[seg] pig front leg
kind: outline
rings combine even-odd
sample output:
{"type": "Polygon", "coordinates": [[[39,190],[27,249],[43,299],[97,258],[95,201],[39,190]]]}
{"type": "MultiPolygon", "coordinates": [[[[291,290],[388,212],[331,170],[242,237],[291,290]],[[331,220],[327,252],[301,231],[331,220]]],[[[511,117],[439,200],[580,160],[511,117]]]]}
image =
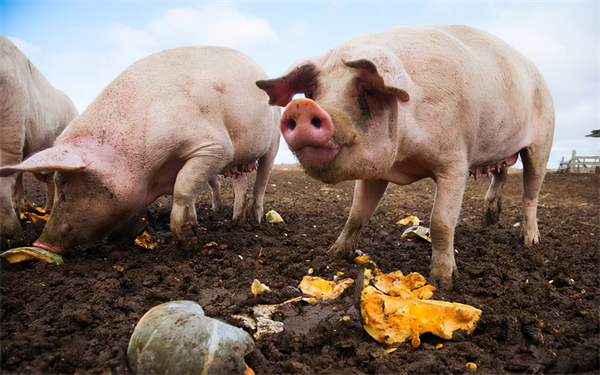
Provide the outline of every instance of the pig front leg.
{"type": "Polygon", "coordinates": [[[447,289],[452,288],[452,276],[458,274],[454,253],[454,236],[455,228],[460,212],[464,191],[466,187],[468,172],[459,173],[452,176],[436,177],[436,191],[434,205],[431,217],[432,261],[430,275],[430,279],[438,282],[442,288],[447,289]]]}
{"type": "Polygon", "coordinates": [[[256,222],[261,224],[264,211],[264,197],[269,178],[271,173],[278,150],[280,136],[278,131],[271,145],[269,152],[259,159],[258,164],[256,177],[253,192],[253,211],[256,222]]]}
{"type": "Polygon", "coordinates": [[[389,183],[383,180],[357,180],[355,186],[353,201],[349,217],[342,232],[334,244],[328,252],[339,258],[351,258],[358,245],[362,232],[365,226],[369,221],[378,205],[389,183]]]}
{"type": "Polygon", "coordinates": [[[197,215],[195,209],[196,197],[201,188],[214,176],[222,170],[228,162],[219,157],[206,155],[192,158],[187,161],[178,173],[176,179],[173,191],[173,204],[170,223],[170,229],[175,237],[181,239],[188,239],[194,237],[195,229],[198,225],[197,215]]]}
{"type": "Polygon", "coordinates": [[[502,209],[501,205],[502,193],[507,177],[507,168],[501,168],[501,172],[495,171],[497,170],[492,171],[492,180],[485,197],[484,212],[485,225],[492,225],[497,223],[502,209]]]}
{"type": "Polygon", "coordinates": [[[15,174],[10,176],[0,178],[0,235],[5,238],[11,239],[17,235],[21,230],[21,226],[15,212],[15,204],[12,197],[17,198],[19,193],[14,190],[18,190],[17,181],[19,177],[15,174]]]}

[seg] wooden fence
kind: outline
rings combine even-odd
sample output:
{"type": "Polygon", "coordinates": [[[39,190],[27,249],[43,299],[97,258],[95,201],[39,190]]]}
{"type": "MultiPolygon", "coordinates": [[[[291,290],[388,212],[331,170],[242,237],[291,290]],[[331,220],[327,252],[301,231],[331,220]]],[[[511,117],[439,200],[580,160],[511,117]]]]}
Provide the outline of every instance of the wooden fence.
{"type": "Polygon", "coordinates": [[[573,150],[571,159],[569,162],[569,172],[574,173],[576,168],[579,173],[581,167],[586,168],[596,168],[596,172],[600,166],[600,156],[580,156],[576,155],[576,150],[573,150]]]}

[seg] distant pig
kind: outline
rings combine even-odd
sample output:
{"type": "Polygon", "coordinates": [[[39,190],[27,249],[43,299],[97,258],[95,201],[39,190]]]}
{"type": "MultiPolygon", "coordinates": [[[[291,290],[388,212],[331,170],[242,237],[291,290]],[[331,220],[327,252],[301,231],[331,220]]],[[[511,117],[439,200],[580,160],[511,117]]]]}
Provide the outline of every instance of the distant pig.
{"type": "MultiPolygon", "coordinates": [[[[78,115],[78,111],[68,96],[51,85],[47,80],[19,49],[7,38],[0,36],[0,166],[19,164],[25,158],[34,153],[50,147],[56,138],[72,119],[78,115]]],[[[0,235],[5,238],[13,238],[21,229],[15,210],[24,194],[23,190],[22,173],[16,172],[0,176],[0,235]]],[[[54,195],[54,182],[51,175],[36,174],[37,178],[47,183],[47,196],[45,210],[52,210],[54,195]]]]}
{"type": "Polygon", "coordinates": [[[120,224],[131,218],[161,195],[173,195],[170,228],[177,238],[189,238],[198,224],[195,205],[197,193],[219,174],[240,176],[245,172],[257,169],[254,191],[253,216],[259,224],[262,218],[264,193],[278,147],[280,109],[268,106],[267,95],[256,86],[254,82],[267,77],[259,66],[240,52],[220,47],[185,47],[166,50],[146,57],[133,64],[107,86],[82,114],[67,127],[56,141],[54,147],[36,154],[18,165],[0,168],[1,176],[20,171],[47,173],[56,172],[57,203],[44,230],[34,246],[58,253],[70,248],[104,238],[120,224]]]}
{"type": "Polygon", "coordinates": [[[403,185],[431,177],[436,183],[435,201],[431,217],[432,259],[430,278],[444,287],[450,287],[457,268],[454,256],[454,233],[468,176],[486,174],[493,178],[485,199],[487,223],[497,223],[502,191],[508,167],[516,163],[519,155],[523,163],[523,233],[526,246],[539,242],[539,233],[536,219],[538,195],[545,173],[553,138],[554,114],[552,98],[541,74],[531,62],[503,41],[483,31],[463,26],[422,25],[401,27],[383,32],[356,36],[318,57],[298,63],[281,78],[257,81],[257,85],[269,94],[271,104],[286,106],[280,124],[283,136],[309,175],[327,183],[335,183],[346,180],[357,180],[350,215],[342,232],[329,252],[349,257],[357,246],[363,230],[379,203],[389,182],[403,185]],[[304,93],[306,98],[291,100],[296,93],[304,93]]]}

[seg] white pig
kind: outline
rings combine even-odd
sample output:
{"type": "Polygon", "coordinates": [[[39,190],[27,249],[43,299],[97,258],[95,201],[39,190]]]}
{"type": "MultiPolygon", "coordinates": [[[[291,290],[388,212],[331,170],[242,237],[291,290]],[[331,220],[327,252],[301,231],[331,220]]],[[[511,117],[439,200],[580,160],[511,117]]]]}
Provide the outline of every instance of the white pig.
{"type": "Polygon", "coordinates": [[[401,27],[383,32],[356,36],[320,56],[296,64],[281,78],[260,81],[256,84],[270,95],[270,104],[286,106],[280,125],[284,138],[309,175],[328,183],[357,179],[350,215],[342,232],[329,252],[349,257],[357,246],[364,227],[370,219],[389,183],[409,184],[424,178],[432,178],[436,184],[435,202],[431,216],[432,258],[430,278],[449,288],[457,271],[454,253],[454,234],[468,175],[492,174],[492,181],[485,198],[485,215],[489,223],[497,222],[507,167],[513,165],[520,155],[523,163],[523,237],[526,246],[539,242],[537,211],[538,194],[544,177],[553,137],[554,113],[552,98],[541,74],[527,58],[501,40],[483,31],[464,26],[419,25],[401,27]],[[305,93],[306,99],[291,100],[295,93],[305,93]]]}
{"type": "MultiPolygon", "coordinates": [[[[0,166],[19,164],[27,157],[34,153],[50,147],[56,138],[72,119],[78,115],[78,111],[68,96],[51,85],[47,80],[19,49],[7,38],[0,36],[0,166]]],[[[0,178],[0,234],[6,238],[12,238],[22,229],[15,213],[15,208],[23,195],[22,173],[15,172],[0,178]]],[[[37,178],[47,183],[47,196],[45,210],[52,210],[54,195],[54,183],[50,175],[35,174],[37,178]]]]}
{"type": "Polygon", "coordinates": [[[33,245],[58,253],[75,246],[102,239],[118,226],[162,195],[173,195],[170,228],[177,238],[189,238],[198,222],[195,207],[197,193],[218,174],[237,176],[258,168],[254,191],[253,215],[257,222],[261,221],[265,188],[278,149],[280,109],[268,106],[267,95],[254,85],[256,81],[267,77],[260,67],[245,55],[231,49],[220,47],[182,47],[163,51],[141,59],[128,68],[104,89],[85,111],[64,130],[53,147],[34,155],[19,165],[0,169],[2,175],[17,171],[56,172],[57,202],[43,233],[33,245]]]}

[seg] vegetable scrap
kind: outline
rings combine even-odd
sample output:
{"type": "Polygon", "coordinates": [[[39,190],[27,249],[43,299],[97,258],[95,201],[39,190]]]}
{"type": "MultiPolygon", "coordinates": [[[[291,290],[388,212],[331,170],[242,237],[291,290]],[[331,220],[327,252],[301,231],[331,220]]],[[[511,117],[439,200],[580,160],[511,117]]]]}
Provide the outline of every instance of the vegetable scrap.
{"type": "Polygon", "coordinates": [[[255,297],[259,294],[266,291],[270,291],[270,288],[266,285],[260,282],[259,280],[255,279],[254,278],[251,288],[252,292],[255,297]]]}
{"type": "Polygon", "coordinates": [[[265,215],[268,223],[283,223],[284,221],[280,215],[275,211],[273,210],[269,210],[265,215]]]}
{"type": "Polygon", "coordinates": [[[158,240],[154,238],[146,231],[145,230],[142,234],[135,239],[134,244],[143,248],[151,250],[157,247],[158,245],[158,240]]]}
{"type": "Polygon", "coordinates": [[[304,276],[299,286],[299,287],[303,293],[314,297],[318,300],[320,299],[325,300],[330,299],[334,299],[340,296],[343,292],[346,289],[354,283],[354,280],[350,278],[343,279],[335,282],[333,281],[328,281],[322,278],[313,276],[304,276]]]}
{"type": "Polygon", "coordinates": [[[396,224],[403,225],[408,225],[410,222],[413,226],[417,226],[420,224],[420,220],[418,217],[414,216],[408,216],[403,219],[398,221],[396,224]]]}
{"type": "Polygon", "coordinates": [[[422,226],[412,226],[405,230],[401,236],[401,240],[406,238],[409,242],[419,237],[429,242],[431,242],[430,231],[430,229],[422,226]]]}
{"type": "Polygon", "coordinates": [[[454,332],[458,330],[463,330],[470,334],[475,330],[481,314],[481,310],[464,304],[430,300],[436,287],[425,285],[425,279],[419,273],[414,273],[404,276],[400,271],[384,274],[375,265],[374,272],[370,269],[364,269],[362,276],[362,288],[360,300],[360,308],[363,327],[368,334],[378,341],[386,344],[401,343],[410,339],[413,347],[419,347],[421,342],[419,336],[424,333],[430,332],[444,339],[451,339],[454,332]]]}
{"type": "Polygon", "coordinates": [[[217,249],[222,250],[227,248],[228,247],[225,243],[220,245],[216,242],[215,241],[211,241],[211,242],[206,243],[203,248],[200,252],[201,255],[212,255],[217,249]]]}
{"type": "Polygon", "coordinates": [[[17,263],[25,261],[34,260],[38,260],[59,265],[63,263],[63,259],[61,255],[39,248],[35,247],[21,247],[17,248],[11,249],[1,254],[0,255],[11,263],[17,263]]]}
{"type": "Polygon", "coordinates": [[[44,209],[32,203],[26,199],[22,199],[19,206],[20,210],[19,218],[23,220],[24,219],[28,219],[35,223],[39,220],[48,221],[49,215],[44,209]]]}

